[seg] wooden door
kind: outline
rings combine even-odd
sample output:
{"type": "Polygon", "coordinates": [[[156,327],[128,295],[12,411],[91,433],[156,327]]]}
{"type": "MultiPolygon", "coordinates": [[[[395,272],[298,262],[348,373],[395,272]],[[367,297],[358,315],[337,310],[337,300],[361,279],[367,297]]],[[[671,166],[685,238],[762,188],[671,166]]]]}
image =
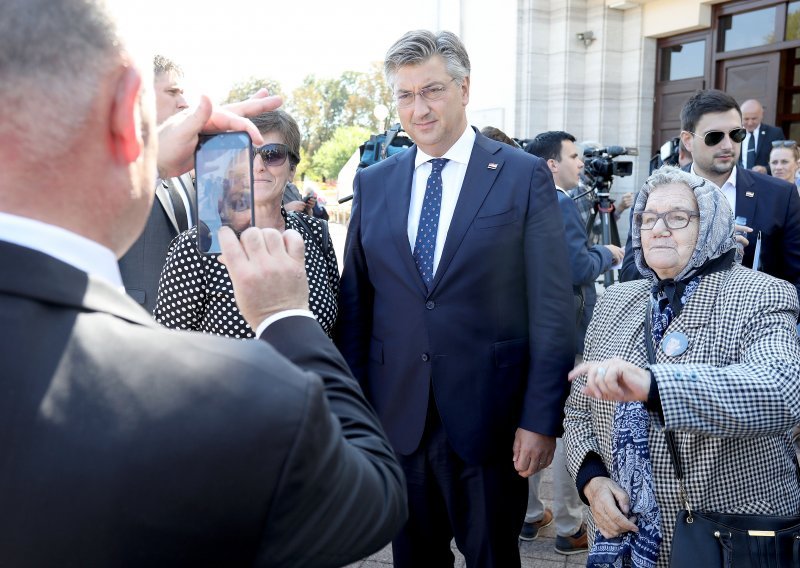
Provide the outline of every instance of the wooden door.
{"type": "Polygon", "coordinates": [[[764,124],[775,124],[777,113],[777,86],[780,81],[780,52],[774,51],[758,55],[725,59],[718,62],[718,88],[733,96],[740,104],[749,99],[755,99],[761,102],[764,107],[764,124]]]}

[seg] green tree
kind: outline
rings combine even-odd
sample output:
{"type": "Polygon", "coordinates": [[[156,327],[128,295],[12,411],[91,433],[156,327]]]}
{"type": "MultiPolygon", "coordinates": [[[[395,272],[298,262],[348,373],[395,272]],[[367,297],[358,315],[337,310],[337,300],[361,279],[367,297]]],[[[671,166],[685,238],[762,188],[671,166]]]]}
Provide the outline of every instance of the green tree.
{"type": "Polygon", "coordinates": [[[267,78],[261,78],[252,76],[244,80],[235,83],[229,92],[227,97],[222,104],[237,102],[247,99],[261,88],[266,87],[271,95],[279,95],[283,96],[282,88],[279,82],[275,80],[267,78]]]}
{"type": "Polygon", "coordinates": [[[309,175],[316,178],[336,179],[341,169],[357,148],[369,138],[371,130],[360,126],[342,126],[335,130],[330,139],[324,142],[316,152],[311,161],[309,175]]]}
{"type": "Polygon", "coordinates": [[[346,71],[340,77],[333,79],[318,78],[312,75],[306,77],[300,87],[294,90],[291,98],[287,103],[287,109],[298,122],[303,138],[303,145],[312,157],[325,141],[329,140],[337,129],[343,126],[361,126],[373,132],[382,131],[385,127],[373,114],[375,107],[381,103],[392,111],[393,107],[391,92],[386,84],[380,64],[375,63],[369,72],[346,71]]]}

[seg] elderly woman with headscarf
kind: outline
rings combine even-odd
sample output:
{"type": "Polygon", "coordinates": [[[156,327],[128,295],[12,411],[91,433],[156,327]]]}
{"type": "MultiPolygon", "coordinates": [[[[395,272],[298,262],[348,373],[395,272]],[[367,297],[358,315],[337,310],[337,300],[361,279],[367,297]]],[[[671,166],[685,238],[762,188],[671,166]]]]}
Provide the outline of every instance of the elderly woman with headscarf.
{"type": "Polygon", "coordinates": [[[636,199],[631,232],[637,266],[645,279],[609,287],[598,304],[588,330],[583,363],[570,372],[573,388],[566,405],[565,442],[569,469],[583,498],[590,506],[590,534],[595,535],[587,566],[668,566],[673,528],[682,503],[664,432],[674,432],[691,508],[730,513],[793,515],[800,513],[800,485],[789,430],[800,421],[800,346],[795,329],[798,307],[798,295],[791,284],[738,265],[733,215],[724,194],[710,182],[672,167],[664,167],[650,175],[636,199]],[[649,364],[646,342],[650,342],[655,363],[649,364]],[[649,310],[650,326],[644,325],[649,310]]]}

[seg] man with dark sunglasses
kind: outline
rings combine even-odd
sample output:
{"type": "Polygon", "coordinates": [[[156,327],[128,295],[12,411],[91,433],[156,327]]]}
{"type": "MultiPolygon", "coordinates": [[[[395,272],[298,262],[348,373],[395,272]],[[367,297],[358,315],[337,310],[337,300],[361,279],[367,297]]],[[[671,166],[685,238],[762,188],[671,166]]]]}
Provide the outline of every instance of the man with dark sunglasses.
{"type": "Polygon", "coordinates": [[[774,126],[763,124],[763,107],[760,102],[754,99],[750,99],[741,104],[741,110],[743,121],[743,126],[747,133],[743,143],[739,164],[744,167],[758,172],[771,174],[769,159],[772,141],[783,140],[785,136],[781,128],[774,126]]]}
{"type": "MultiPolygon", "coordinates": [[[[743,265],[765,272],[794,284],[800,294],[800,196],[793,185],[782,180],[737,166],[742,143],[746,136],[746,129],[742,127],[742,113],[735,99],[721,90],[700,90],[688,100],[681,112],[682,133],[680,139],[693,156],[693,165],[684,168],[712,182],[721,188],[731,204],[736,216],[744,219],[743,236],[738,237],[744,246],[743,265]],[[760,253],[758,266],[753,266],[756,249],[760,239],[760,253]]],[[[624,281],[640,278],[631,253],[631,240],[629,236],[620,279],[624,281]]]]}

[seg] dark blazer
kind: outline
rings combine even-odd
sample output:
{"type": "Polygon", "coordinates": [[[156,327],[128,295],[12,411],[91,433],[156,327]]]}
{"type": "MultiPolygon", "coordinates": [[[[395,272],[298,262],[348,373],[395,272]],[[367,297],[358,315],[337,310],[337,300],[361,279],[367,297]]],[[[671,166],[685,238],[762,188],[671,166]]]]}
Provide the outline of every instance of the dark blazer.
{"type": "MultiPolygon", "coordinates": [[[[156,189],[156,196],[146,226],[139,238],[119,261],[120,270],[127,293],[152,314],[156,306],[159,278],[166,259],[168,248],[173,239],[181,232],[175,215],[171,197],[165,186],[161,185],[156,189]]],[[[176,186],[179,191],[184,191],[192,195],[195,191],[189,174],[180,177],[162,181],[163,184],[176,186]],[[176,183],[183,186],[177,187],[176,183]]]]}
{"type": "MultiPolygon", "coordinates": [[[[761,271],[794,284],[800,296],[800,195],[794,185],[780,179],[737,167],[736,188],[736,216],[745,216],[748,220],[748,224],[754,231],[748,235],[749,244],[746,248],[742,265],[752,268],[758,231],[762,236],[761,261],[761,271]]],[[[637,279],[640,275],[635,265],[632,250],[631,237],[629,233],[623,266],[620,272],[620,280],[625,281],[637,279]]]]}
{"type": "Polygon", "coordinates": [[[387,544],[406,518],[403,476],[375,416],[333,345],[313,318],[293,317],[278,321],[266,330],[261,341],[238,341],[160,328],[136,303],[107,284],[37,251],[0,242],[0,263],[16,269],[0,271],[0,386],[0,444],[4,450],[0,473],[0,565],[18,567],[65,566],[341,566],[360,559],[387,544]]]}
{"type": "Polygon", "coordinates": [[[595,286],[595,281],[599,275],[610,269],[613,263],[613,256],[610,250],[602,245],[590,245],[585,226],[578,209],[572,198],[566,192],[558,191],[557,196],[565,226],[566,241],[568,246],[573,288],[574,292],[580,294],[582,298],[582,307],[577,329],[576,354],[583,354],[585,334],[595,306],[597,297],[595,286]]]}
{"type": "Polygon", "coordinates": [[[415,266],[406,232],[416,146],[362,170],[355,177],[353,206],[346,244],[336,341],[377,411],[397,452],[406,455],[416,450],[421,441],[431,392],[452,448],[466,462],[476,464],[492,459],[511,459],[512,442],[517,427],[553,436],[561,434],[563,406],[568,385],[565,377],[574,360],[574,310],[564,226],[556,200],[552,176],[543,160],[482,136],[478,132],[432,288],[428,291],[415,266]]]}
{"type": "MultiPolygon", "coordinates": [[[[772,142],[778,140],[784,140],[786,137],[782,129],[778,127],[764,124],[760,124],[759,133],[756,150],[755,165],[760,165],[766,167],[768,173],[772,173],[769,164],[769,158],[772,148],[772,142]]],[[[742,143],[739,165],[743,166],[747,149],[744,143],[742,143]]]]}

